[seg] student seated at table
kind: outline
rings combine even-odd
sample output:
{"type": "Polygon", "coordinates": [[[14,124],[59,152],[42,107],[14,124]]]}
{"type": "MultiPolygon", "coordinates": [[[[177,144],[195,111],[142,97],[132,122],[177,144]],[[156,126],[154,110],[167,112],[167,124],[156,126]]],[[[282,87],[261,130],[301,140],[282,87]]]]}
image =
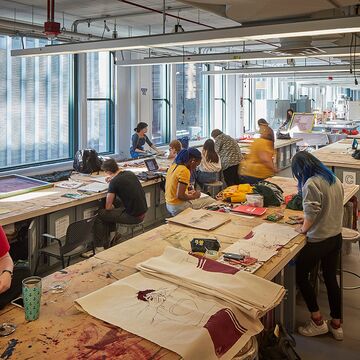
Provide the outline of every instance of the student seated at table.
{"type": "Polygon", "coordinates": [[[239,177],[240,183],[244,183],[255,184],[262,180],[274,175],[275,169],[273,158],[274,152],[274,146],[272,129],[267,126],[260,126],[260,138],[256,138],[250,146],[249,153],[243,162],[242,162],[240,171],[241,175],[239,177]]]}
{"type": "Polygon", "coordinates": [[[340,181],[322,162],[308,152],[302,151],[295,154],[292,160],[292,173],[298,181],[298,187],[302,194],[303,201],[304,217],[302,225],[297,230],[306,236],[306,244],[299,253],[296,262],[296,281],[305,301],[310,314],[310,319],[308,323],[298,329],[300,334],[306,336],[314,336],[324,334],[330,331],[336,340],[343,340],[343,331],[341,325],[341,294],[337,279],[338,262],[342,245],[342,233],[343,207],[344,190],[340,181]],[[330,309],[331,320],[326,322],[323,318],[318,305],[315,291],[309,280],[309,274],[321,261],[322,273],[327,290],[330,309]]]}
{"type": "Polygon", "coordinates": [[[215,182],[219,177],[219,173],[221,170],[221,166],[220,159],[218,155],[215,150],[215,142],[211,139],[207,139],[203,145],[201,162],[197,169],[195,175],[196,181],[203,189],[203,184],[215,182]]]}
{"type": "Polygon", "coordinates": [[[9,253],[10,248],[8,240],[6,235],[2,227],[0,225],[0,309],[9,303],[21,294],[22,290],[22,280],[27,277],[31,275],[29,268],[19,268],[14,270],[14,266],[13,261],[9,253]]]}
{"type": "Polygon", "coordinates": [[[146,134],[148,130],[148,126],[145,122],[140,122],[134,130],[135,132],[132,136],[132,145],[130,148],[130,154],[132,158],[137,158],[141,156],[144,156],[149,155],[149,152],[144,149],[145,142],[151,148],[158,153],[162,153],[161,152],[150,140],[147,136],[146,134]]]}
{"type": "Polygon", "coordinates": [[[109,182],[109,186],[105,201],[105,208],[98,211],[98,214],[94,224],[95,242],[98,252],[103,247],[107,248],[109,245],[109,239],[110,231],[115,231],[117,224],[134,224],[141,223],[144,219],[147,209],[147,205],[144,191],[140,182],[134,173],[130,171],[124,171],[118,167],[118,165],[114,159],[106,159],[102,165],[102,169],[108,177],[105,179],[109,182]]]}
{"type": "Polygon", "coordinates": [[[211,134],[211,136],[215,141],[215,152],[219,155],[221,163],[224,178],[227,186],[235,185],[239,184],[238,168],[242,157],[241,151],[239,146],[235,139],[230,136],[225,134],[219,129],[214,129],[211,134]]]}
{"type": "Polygon", "coordinates": [[[187,208],[192,207],[191,200],[199,199],[201,194],[200,191],[189,190],[191,171],[195,170],[201,161],[201,152],[197,149],[192,147],[188,149],[182,149],[177,156],[167,172],[165,187],[165,197],[167,209],[172,216],[176,215],[187,208]]]}
{"type": "Polygon", "coordinates": [[[182,148],[181,142],[178,140],[172,140],[169,144],[169,152],[168,159],[175,159],[177,155],[180,151],[182,148]]]}

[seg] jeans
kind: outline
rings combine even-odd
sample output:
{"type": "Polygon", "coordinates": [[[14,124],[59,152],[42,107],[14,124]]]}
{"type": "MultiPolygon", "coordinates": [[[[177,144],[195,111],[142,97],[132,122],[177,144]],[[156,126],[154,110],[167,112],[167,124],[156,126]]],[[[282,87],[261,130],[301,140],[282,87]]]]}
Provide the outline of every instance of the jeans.
{"type": "Polygon", "coordinates": [[[205,183],[211,183],[216,181],[218,177],[218,173],[216,172],[205,172],[198,170],[196,170],[196,181],[200,186],[202,189],[205,183]]]}
{"type": "Polygon", "coordinates": [[[143,217],[136,217],[128,214],[122,206],[118,208],[110,209],[111,210],[101,209],[99,210],[96,218],[94,224],[94,228],[95,246],[100,247],[109,248],[109,240],[110,232],[116,230],[116,224],[137,224],[143,222],[143,217]]]}
{"type": "Polygon", "coordinates": [[[234,165],[224,170],[223,171],[224,180],[225,180],[227,186],[230,186],[239,184],[239,182],[238,169],[239,165],[234,165]]]}
{"type": "Polygon", "coordinates": [[[319,307],[317,303],[316,295],[314,289],[309,280],[309,274],[314,268],[320,260],[321,261],[322,271],[327,291],[331,317],[335,319],[341,319],[341,292],[336,278],[338,261],[341,249],[342,241],[342,237],[341,233],[333,237],[331,237],[319,242],[307,242],[305,246],[300,252],[296,261],[296,281],[310,312],[314,312],[319,311],[319,307]]]}
{"type": "Polygon", "coordinates": [[[186,209],[191,207],[191,203],[187,201],[183,201],[182,203],[178,204],[166,204],[166,207],[171,216],[175,216],[186,209]]]}

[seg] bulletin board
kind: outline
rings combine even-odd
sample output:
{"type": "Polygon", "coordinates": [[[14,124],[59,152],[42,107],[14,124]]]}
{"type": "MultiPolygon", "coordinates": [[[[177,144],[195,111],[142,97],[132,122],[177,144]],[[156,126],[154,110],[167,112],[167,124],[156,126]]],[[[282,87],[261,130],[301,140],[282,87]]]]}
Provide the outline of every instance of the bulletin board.
{"type": "Polygon", "coordinates": [[[53,184],[46,182],[19,175],[8,175],[6,176],[0,176],[0,199],[9,197],[21,194],[39,190],[46,188],[52,187],[53,184]]]}
{"type": "Polygon", "coordinates": [[[302,132],[311,132],[313,128],[315,121],[315,114],[311,113],[294,113],[292,117],[291,124],[290,123],[289,131],[302,132]]]}

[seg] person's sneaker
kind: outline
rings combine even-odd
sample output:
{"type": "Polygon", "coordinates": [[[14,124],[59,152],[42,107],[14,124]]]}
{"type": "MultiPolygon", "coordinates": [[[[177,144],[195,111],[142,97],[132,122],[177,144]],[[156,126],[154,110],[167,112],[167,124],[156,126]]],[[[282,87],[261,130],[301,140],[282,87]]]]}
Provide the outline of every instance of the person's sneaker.
{"type": "Polygon", "coordinates": [[[322,325],[316,325],[316,323],[311,319],[310,321],[303,326],[298,327],[298,331],[301,335],[310,337],[311,336],[316,336],[320,335],[325,334],[329,331],[327,323],[324,320],[322,325]]]}
{"type": "Polygon", "coordinates": [[[95,254],[97,254],[103,251],[104,251],[104,247],[96,247],[95,250],[95,254]]]}
{"type": "Polygon", "coordinates": [[[89,251],[82,253],[80,256],[87,259],[93,256],[94,255],[93,250],[89,250],[89,251]]]}
{"type": "Polygon", "coordinates": [[[329,332],[331,332],[334,338],[339,341],[342,341],[344,337],[343,332],[343,330],[341,326],[338,328],[334,328],[331,323],[331,321],[330,319],[327,323],[329,332]]]}

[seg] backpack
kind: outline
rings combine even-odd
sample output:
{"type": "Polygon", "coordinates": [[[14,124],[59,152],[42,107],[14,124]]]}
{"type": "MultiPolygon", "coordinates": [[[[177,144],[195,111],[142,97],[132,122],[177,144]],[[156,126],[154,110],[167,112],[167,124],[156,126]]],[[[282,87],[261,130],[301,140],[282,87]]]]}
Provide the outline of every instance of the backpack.
{"type": "Polygon", "coordinates": [[[85,149],[83,150],[79,150],[76,152],[74,160],[73,165],[74,170],[80,173],[90,174],[94,172],[100,172],[102,163],[96,150],[92,149],[85,149]]]}
{"type": "Polygon", "coordinates": [[[241,184],[237,185],[233,185],[226,188],[217,194],[216,198],[217,200],[235,203],[245,202],[246,200],[246,194],[249,194],[253,192],[253,187],[248,184],[241,184]]]}
{"type": "Polygon", "coordinates": [[[263,180],[254,185],[254,192],[264,196],[264,205],[265,207],[272,206],[279,206],[284,202],[283,191],[279,186],[275,184],[265,180],[263,180]]]}

